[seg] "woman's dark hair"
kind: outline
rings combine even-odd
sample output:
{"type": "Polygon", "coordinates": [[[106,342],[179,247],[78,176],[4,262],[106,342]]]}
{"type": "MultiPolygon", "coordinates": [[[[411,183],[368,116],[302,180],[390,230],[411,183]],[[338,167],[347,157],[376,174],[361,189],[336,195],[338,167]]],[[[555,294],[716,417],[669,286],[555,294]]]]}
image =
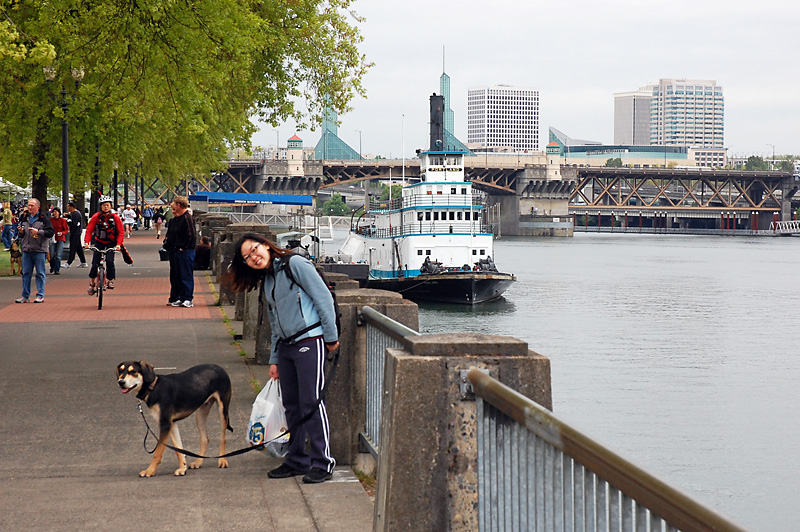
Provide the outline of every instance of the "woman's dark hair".
{"type": "Polygon", "coordinates": [[[290,251],[279,247],[274,243],[262,235],[257,233],[245,233],[235,242],[233,258],[226,273],[222,277],[221,282],[222,286],[231,291],[236,293],[245,292],[257,288],[258,284],[264,277],[267,271],[271,271],[273,262],[275,257],[283,257],[291,253],[290,251]],[[270,252],[270,262],[266,269],[262,270],[256,270],[247,265],[242,256],[241,249],[243,243],[248,240],[256,241],[268,247],[270,252]]]}
{"type": "Polygon", "coordinates": [[[63,213],[62,212],[58,207],[54,207],[52,210],[53,214],[56,210],[57,212],[58,210],[59,216],[63,213]]]}

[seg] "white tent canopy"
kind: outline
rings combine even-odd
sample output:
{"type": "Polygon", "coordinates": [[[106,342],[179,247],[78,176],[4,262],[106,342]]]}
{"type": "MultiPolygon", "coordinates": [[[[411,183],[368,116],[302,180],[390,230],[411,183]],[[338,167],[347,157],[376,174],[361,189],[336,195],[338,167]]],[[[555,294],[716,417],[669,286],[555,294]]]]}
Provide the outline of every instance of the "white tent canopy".
{"type": "Polygon", "coordinates": [[[0,192],[3,196],[14,195],[19,195],[27,193],[30,193],[30,189],[26,189],[24,188],[9,182],[0,177],[0,192]]]}

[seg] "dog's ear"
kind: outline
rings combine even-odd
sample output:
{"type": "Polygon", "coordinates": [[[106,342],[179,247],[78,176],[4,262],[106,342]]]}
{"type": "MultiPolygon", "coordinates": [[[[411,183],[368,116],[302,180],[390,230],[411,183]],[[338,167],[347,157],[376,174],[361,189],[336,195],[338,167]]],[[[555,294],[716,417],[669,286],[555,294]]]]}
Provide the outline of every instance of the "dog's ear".
{"type": "Polygon", "coordinates": [[[140,361],[139,363],[141,367],[141,371],[143,378],[144,382],[151,382],[155,379],[155,375],[153,366],[149,362],[140,361]]]}

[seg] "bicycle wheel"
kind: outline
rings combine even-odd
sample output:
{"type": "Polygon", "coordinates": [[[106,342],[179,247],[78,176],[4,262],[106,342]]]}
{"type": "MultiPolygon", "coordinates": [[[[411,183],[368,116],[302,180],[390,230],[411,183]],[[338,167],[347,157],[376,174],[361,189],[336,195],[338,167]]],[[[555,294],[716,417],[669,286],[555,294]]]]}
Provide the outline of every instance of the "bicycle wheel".
{"type": "Polygon", "coordinates": [[[102,309],[103,298],[105,279],[105,269],[102,261],[98,268],[97,283],[98,305],[98,310],[102,309]]]}

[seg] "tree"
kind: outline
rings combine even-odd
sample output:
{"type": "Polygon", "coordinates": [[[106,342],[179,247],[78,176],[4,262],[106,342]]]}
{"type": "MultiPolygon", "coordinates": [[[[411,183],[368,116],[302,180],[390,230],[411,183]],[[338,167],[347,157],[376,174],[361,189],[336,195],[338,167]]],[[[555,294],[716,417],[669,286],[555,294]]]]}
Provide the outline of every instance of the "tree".
{"type": "Polygon", "coordinates": [[[621,158],[617,157],[617,158],[608,158],[605,164],[606,167],[615,167],[619,168],[623,166],[623,162],[621,158]]]}
{"type": "Polygon", "coordinates": [[[777,170],[787,172],[794,172],[795,164],[795,157],[788,156],[782,160],[781,160],[777,170]]]}
{"type": "Polygon", "coordinates": [[[347,111],[354,95],[363,95],[362,78],[369,66],[357,48],[362,39],[355,25],[362,20],[350,10],[351,0],[252,3],[235,0],[207,0],[203,2],[174,2],[163,0],[135,3],[100,0],[93,2],[54,0],[43,2],[3,2],[5,19],[0,24],[0,145],[0,175],[25,186],[33,174],[54,176],[61,174],[60,123],[63,117],[62,88],[68,109],[71,187],[81,191],[94,174],[98,162],[101,183],[107,183],[114,168],[131,169],[141,162],[142,171],[170,183],[221,168],[227,149],[249,149],[254,116],[274,126],[291,117],[303,128],[320,124],[325,102],[340,113],[347,111]],[[73,73],[84,73],[79,85],[73,79],[73,73]]]}
{"type": "MultiPolygon", "coordinates": [[[[393,200],[396,199],[401,198],[402,194],[402,185],[391,185],[391,196],[393,200]]],[[[389,199],[389,195],[390,189],[388,185],[383,184],[381,188],[381,194],[379,199],[382,201],[389,199]]]]}
{"type": "Polygon", "coordinates": [[[324,215],[342,215],[350,213],[351,209],[345,203],[341,195],[337,193],[333,195],[330,199],[324,202],[322,209],[324,215]]]}
{"type": "Polygon", "coordinates": [[[764,171],[769,170],[769,166],[767,162],[763,160],[763,158],[759,156],[751,155],[747,160],[744,167],[744,170],[755,171],[764,171]]]}

